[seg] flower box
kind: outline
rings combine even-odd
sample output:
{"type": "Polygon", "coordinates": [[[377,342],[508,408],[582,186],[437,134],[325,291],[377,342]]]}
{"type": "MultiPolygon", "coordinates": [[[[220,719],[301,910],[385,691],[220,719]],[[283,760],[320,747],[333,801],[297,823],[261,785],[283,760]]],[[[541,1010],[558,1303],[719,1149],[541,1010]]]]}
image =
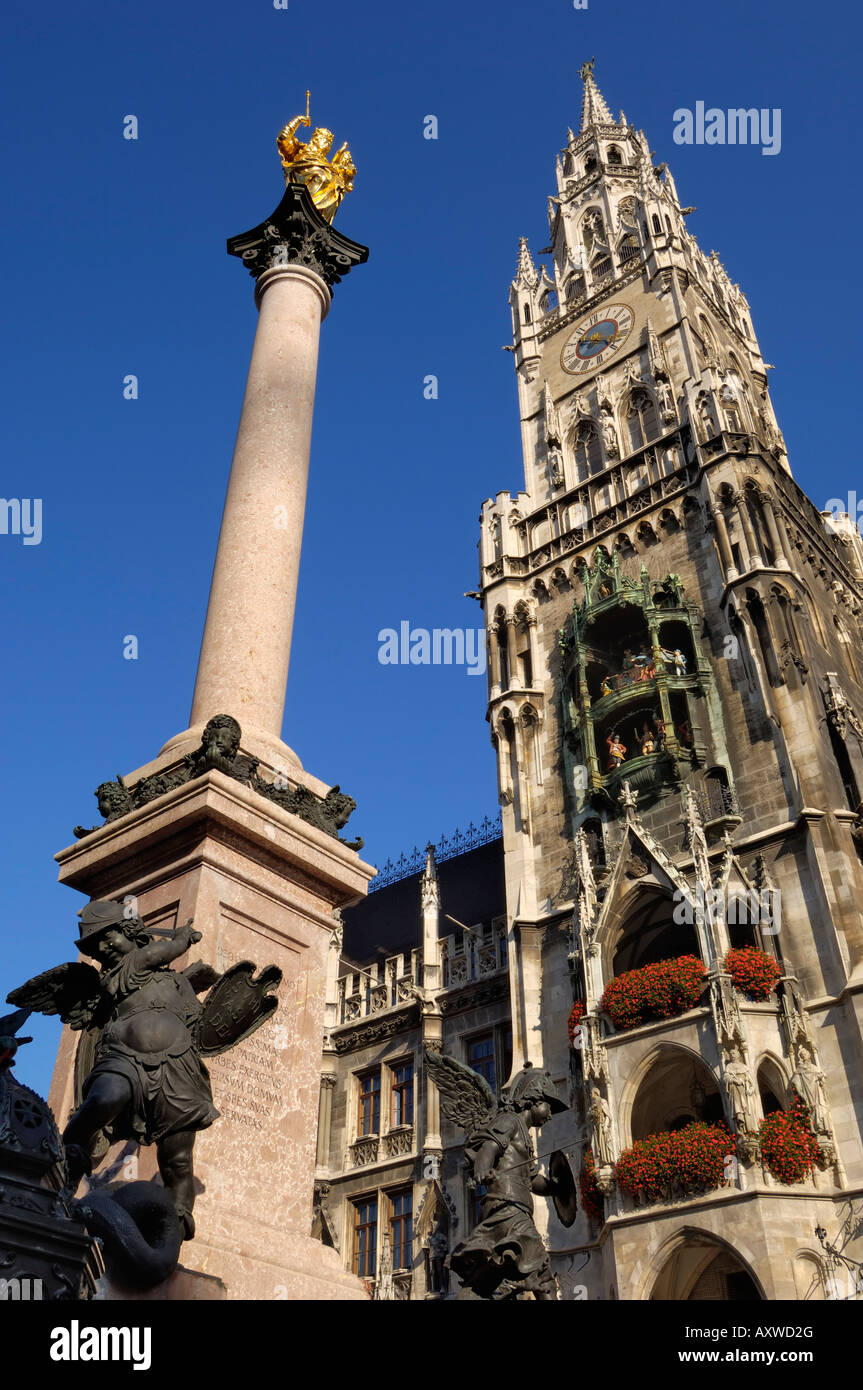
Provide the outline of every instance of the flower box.
{"type": "Polygon", "coordinates": [[[599,1006],[610,1017],[617,1031],[626,1031],[646,1022],[671,1018],[683,1013],[696,1006],[703,991],[705,971],[703,962],[695,956],[687,955],[628,971],[608,983],[599,1006]]]}
{"type": "Polygon", "coordinates": [[[724,969],[730,973],[733,987],[753,1002],[768,1000],[779,981],[781,972],[777,960],[760,949],[750,946],[739,948],[733,948],[727,952],[724,961],[724,969]]]}
{"type": "Polygon", "coordinates": [[[824,1157],[816,1137],[811,1131],[807,1107],[798,1099],[788,1111],[777,1111],[767,1116],[760,1122],[758,1135],[762,1158],[766,1167],[779,1182],[789,1185],[802,1181],[814,1166],[825,1167],[824,1157]]]}
{"type": "Polygon", "coordinates": [[[615,1174],[618,1186],[638,1200],[646,1202],[669,1201],[676,1197],[692,1196],[727,1185],[728,1158],[735,1154],[735,1140],[725,1124],[712,1125],[696,1120],[681,1130],[656,1133],[636,1142],[622,1153],[615,1167],[615,1174]]]}

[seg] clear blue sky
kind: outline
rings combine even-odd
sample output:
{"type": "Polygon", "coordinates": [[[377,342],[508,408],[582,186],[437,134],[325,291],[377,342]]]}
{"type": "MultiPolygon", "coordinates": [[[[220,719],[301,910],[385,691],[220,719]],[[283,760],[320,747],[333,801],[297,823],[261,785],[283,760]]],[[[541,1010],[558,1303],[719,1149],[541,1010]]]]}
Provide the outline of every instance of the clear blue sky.
{"type": "MultiPolygon", "coordinates": [[[[2,495],[43,499],[43,543],[0,535],[3,587],[3,989],[70,957],[79,896],[57,885],[53,854],[95,815],[94,786],[149,759],[169,736],[186,726],[214,550],[255,320],[251,281],[224,243],[268,215],[282,193],[274,136],[312,89],[312,115],[350,143],[360,173],[336,225],[371,248],[370,260],[339,287],[323,330],[302,572],[284,735],[311,771],[357,797],[351,832],[364,835],[372,863],[496,810],[496,784],[485,716],[485,680],[455,668],[379,666],[377,632],[385,626],[475,626],[477,515],[483,498],[521,483],[520,452],[507,297],[520,234],[543,247],[556,152],[580,117],[579,64],[593,54],[600,88],[669,162],[703,248],[716,248],[749,297],[796,476],[819,504],[859,488],[859,202],[857,159],[860,23],[857,7],[729,0],[720,7],[590,0],[586,11],[559,0],[522,5],[440,0],[434,5],[240,1],[42,6],[7,0],[5,14],[3,271],[5,332],[2,495]],[[673,111],[696,104],[782,108],[782,152],[672,144],[673,111]],[[124,374],[139,375],[140,399],[123,401],[124,374]],[[124,115],[139,117],[138,142],[122,139],[124,115]],[[439,400],[423,400],[422,378],[439,376],[439,400]],[[438,115],[439,140],[422,139],[425,115],[438,115]],[[139,637],[139,660],[123,660],[125,635],[139,637]]],[[[37,1018],[37,1043],[21,1056],[18,1075],[45,1090],[59,1028],[37,1018]]]]}

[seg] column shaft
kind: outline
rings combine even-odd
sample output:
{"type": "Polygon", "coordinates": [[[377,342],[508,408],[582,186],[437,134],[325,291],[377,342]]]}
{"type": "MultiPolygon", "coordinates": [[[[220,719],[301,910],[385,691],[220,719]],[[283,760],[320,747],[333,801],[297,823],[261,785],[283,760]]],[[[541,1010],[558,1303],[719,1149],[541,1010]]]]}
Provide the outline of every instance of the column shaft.
{"type": "Polygon", "coordinates": [[[287,266],[265,271],[255,290],[260,311],[226,498],[192,706],[191,725],[199,724],[218,713],[232,713],[242,723],[279,738],[283,716],[304,517],[320,324],[331,297],[323,280],[303,266],[287,266]]]}

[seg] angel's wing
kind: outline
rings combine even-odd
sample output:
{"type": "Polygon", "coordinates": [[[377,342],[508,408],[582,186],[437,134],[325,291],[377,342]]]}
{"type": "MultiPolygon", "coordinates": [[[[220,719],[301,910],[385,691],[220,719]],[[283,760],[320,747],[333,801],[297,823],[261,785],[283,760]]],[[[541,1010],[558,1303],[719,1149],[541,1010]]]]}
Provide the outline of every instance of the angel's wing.
{"type": "Polygon", "coordinates": [[[57,1015],[75,1031],[90,1025],[102,1000],[99,971],[84,962],[67,962],[42,973],[11,992],[6,998],[9,1003],[47,1015],[57,1015]]]}
{"type": "Polygon", "coordinates": [[[492,1090],[484,1078],[456,1059],[426,1048],[425,1056],[430,1075],[439,1091],[442,1115],[448,1120],[460,1126],[469,1134],[481,1128],[497,1109],[497,1104],[492,1090]]]}

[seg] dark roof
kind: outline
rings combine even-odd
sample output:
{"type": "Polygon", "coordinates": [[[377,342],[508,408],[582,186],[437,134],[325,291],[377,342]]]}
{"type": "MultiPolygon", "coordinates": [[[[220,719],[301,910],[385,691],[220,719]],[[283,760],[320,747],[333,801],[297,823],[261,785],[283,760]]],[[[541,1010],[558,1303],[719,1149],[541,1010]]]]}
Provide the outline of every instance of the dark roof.
{"type": "MultiPolygon", "coordinates": [[[[343,912],[344,926],[343,955],[357,964],[371,963],[379,957],[379,947],[386,956],[406,952],[422,944],[421,872],[404,878],[369,895],[365,900],[343,912]]],[[[447,860],[438,866],[441,907],[439,934],[446,937],[458,929],[443,915],[449,913],[467,926],[485,923],[505,913],[505,888],[502,839],[496,840],[447,860]]]]}

